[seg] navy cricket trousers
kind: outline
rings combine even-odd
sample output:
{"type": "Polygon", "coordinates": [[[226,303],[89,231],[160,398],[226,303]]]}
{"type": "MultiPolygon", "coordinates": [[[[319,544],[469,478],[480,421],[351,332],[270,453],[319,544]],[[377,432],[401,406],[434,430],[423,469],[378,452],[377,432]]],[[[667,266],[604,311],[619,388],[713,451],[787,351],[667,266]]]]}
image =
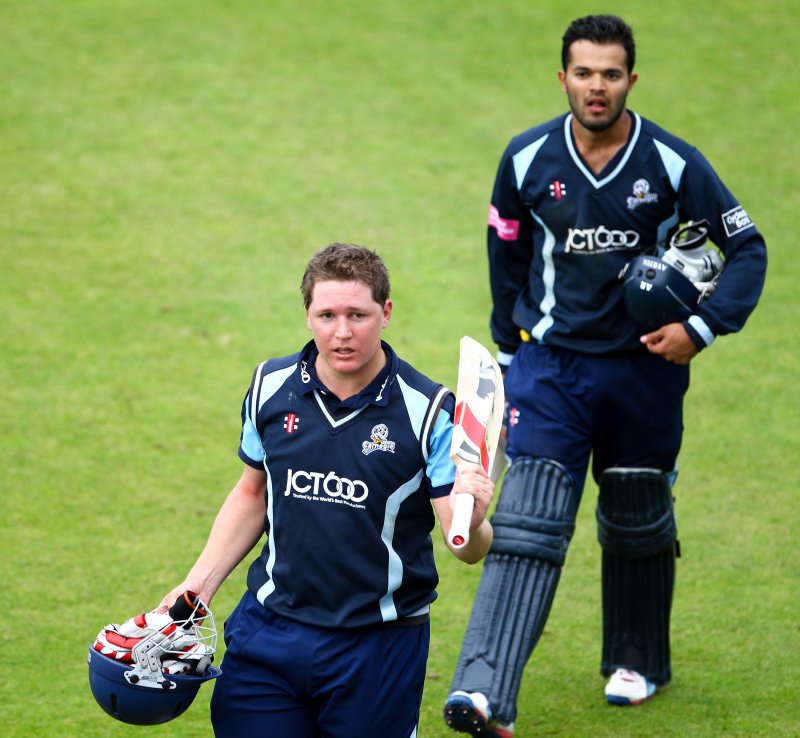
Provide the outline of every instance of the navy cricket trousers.
{"type": "Polygon", "coordinates": [[[268,612],[249,590],[225,624],[226,651],[211,701],[211,716],[216,738],[412,738],[416,736],[429,644],[429,622],[408,626],[381,625],[362,629],[325,629],[293,621],[268,612]]]}
{"type": "Polygon", "coordinates": [[[585,354],[533,342],[521,344],[506,374],[505,388],[509,409],[508,454],[512,459],[518,456],[535,456],[554,460],[563,465],[573,478],[578,495],[582,493],[590,457],[595,482],[604,469],[614,466],[655,468],[674,473],[683,431],[683,399],[689,385],[689,367],[672,364],[644,349],[605,355],[585,354]]]}

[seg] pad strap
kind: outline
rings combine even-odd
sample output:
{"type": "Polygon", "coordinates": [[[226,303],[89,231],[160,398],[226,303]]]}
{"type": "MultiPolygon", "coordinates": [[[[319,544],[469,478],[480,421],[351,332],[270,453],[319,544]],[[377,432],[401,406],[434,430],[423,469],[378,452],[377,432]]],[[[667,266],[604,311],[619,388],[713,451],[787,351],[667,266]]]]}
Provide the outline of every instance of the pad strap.
{"type": "Polygon", "coordinates": [[[630,558],[640,558],[650,556],[668,548],[673,545],[677,537],[677,529],[672,508],[663,513],[659,518],[648,525],[634,526],[615,524],[603,516],[599,506],[597,511],[598,529],[598,539],[603,549],[614,555],[630,558]]]}
{"type": "Polygon", "coordinates": [[[492,517],[491,522],[494,533],[491,553],[516,555],[531,558],[541,558],[560,566],[564,563],[571,538],[574,532],[574,520],[550,520],[543,518],[530,518],[514,513],[498,513],[492,517]]]}
{"type": "Polygon", "coordinates": [[[654,555],[675,546],[677,535],[677,528],[674,513],[674,502],[670,485],[665,472],[653,469],[613,469],[603,472],[597,509],[598,538],[603,550],[613,555],[629,558],[642,558],[654,555]]]}

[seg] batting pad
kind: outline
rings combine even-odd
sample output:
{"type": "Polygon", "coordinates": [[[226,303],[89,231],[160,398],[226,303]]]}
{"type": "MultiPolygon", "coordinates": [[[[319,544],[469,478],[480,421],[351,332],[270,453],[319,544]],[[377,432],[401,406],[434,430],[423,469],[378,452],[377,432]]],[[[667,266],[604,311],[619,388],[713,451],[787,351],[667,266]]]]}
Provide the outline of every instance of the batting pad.
{"type": "Polygon", "coordinates": [[[541,634],[549,614],[572,533],[579,500],[570,476],[561,466],[551,460],[523,457],[514,461],[506,475],[496,512],[492,520],[494,540],[486,559],[452,685],[452,691],[480,692],[487,696],[496,718],[510,724],[516,717],[516,702],[524,668],[541,634]]]}
{"type": "Polygon", "coordinates": [[[613,468],[605,471],[601,477],[597,512],[599,540],[603,550],[602,561],[603,641],[601,672],[608,677],[618,668],[635,670],[659,686],[668,683],[671,677],[669,629],[674,584],[677,538],[672,491],[665,474],[659,470],[613,468]]]}

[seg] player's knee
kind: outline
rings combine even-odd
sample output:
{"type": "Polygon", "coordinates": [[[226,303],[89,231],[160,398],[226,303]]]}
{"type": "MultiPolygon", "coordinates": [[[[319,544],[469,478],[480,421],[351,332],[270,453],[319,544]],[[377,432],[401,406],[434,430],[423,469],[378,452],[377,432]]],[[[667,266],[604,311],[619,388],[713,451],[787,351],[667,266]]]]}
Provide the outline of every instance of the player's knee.
{"type": "Polygon", "coordinates": [[[539,458],[522,457],[515,459],[506,475],[497,508],[491,522],[494,532],[494,538],[490,553],[541,559],[562,567],[573,532],[578,503],[578,496],[571,478],[561,465],[551,460],[539,458]]]}
{"type": "Polygon", "coordinates": [[[672,490],[667,476],[664,472],[654,469],[611,468],[603,472],[600,481],[597,511],[598,539],[604,551],[613,555],[629,558],[641,558],[655,555],[676,545],[677,529],[674,513],[672,490]]]}

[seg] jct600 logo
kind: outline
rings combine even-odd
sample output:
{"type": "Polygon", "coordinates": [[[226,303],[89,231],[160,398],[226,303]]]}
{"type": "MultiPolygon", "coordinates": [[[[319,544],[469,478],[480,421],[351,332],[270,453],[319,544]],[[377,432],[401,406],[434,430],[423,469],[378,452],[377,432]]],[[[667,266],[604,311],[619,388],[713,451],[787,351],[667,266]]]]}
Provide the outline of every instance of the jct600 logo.
{"type": "Polygon", "coordinates": [[[638,232],[631,230],[625,230],[609,229],[604,226],[600,226],[596,228],[582,229],[570,228],[565,248],[565,252],[577,251],[586,253],[613,250],[623,250],[636,247],[640,239],[638,232]]]}
{"type": "Polygon", "coordinates": [[[292,491],[302,494],[312,494],[316,496],[322,493],[332,498],[337,498],[350,502],[363,502],[368,497],[369,491],[367,485],[362,481],[338,476],[334,472],[322,473],[288,469],[287,474],[287,480],[284,495],[288,496],[292,491]]]}

